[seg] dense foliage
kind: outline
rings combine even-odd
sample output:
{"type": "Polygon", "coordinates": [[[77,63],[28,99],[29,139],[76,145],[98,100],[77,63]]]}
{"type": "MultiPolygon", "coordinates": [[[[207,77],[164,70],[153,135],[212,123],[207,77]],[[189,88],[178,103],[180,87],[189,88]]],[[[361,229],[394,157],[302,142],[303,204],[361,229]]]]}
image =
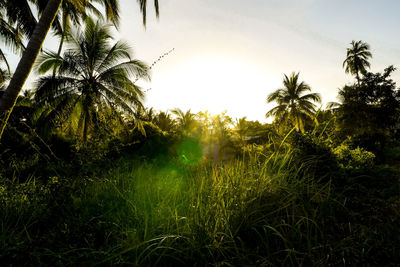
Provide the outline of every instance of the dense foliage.
{"type": "Polygon", "coordinates": [[[343,135],[347,135],[358,141],[358,144],[375,151],[379,150],[383,150],[387,142],[396,135],[398,130],[400,102],[400,90],[397,89],[394,81],[389,78],[395,68],[391,66],[385,69],[383,73],[372,73],[368,72],[360,79],[358,84],[350,85],[346,85],[343,89],[339,91],[339,95],[342,102],[337,110],[338,116],[338,123],[343,135]]]}
{"type": "MultiPolygon", "coordinates": [[[[234,120],[225,113],[216,115],[205,112],[195,113],[178,109],[160,111],[142,106],[144,93],[137,85],[138,79],[149,79],[149,66],[133,58],[128,45],[120,41],[114,42],[109,25],[89,18],[88,13],[100,14],[92,3],[97,2],[106,7],[106,19],[118,24],[118,1],[63,1],[59,15],[53,24],[54,31],[60,36],[59,50],[55,52],[44,50],[36,62],[37,82],[34,89],[26,91],[18,97],[1,139],[0,148],[0,263],[13,266],[113,265],[156,266],[226,265],[233,266],[317,266],[358,265],[387,266],[400,264],[400,183],[400,154],[399,131],[400,93],[390,75],[396,70],[391,65],[381,73],[368,73],[370,53],[368,43],[352,41],[344,63],[345,71],[355,76],[356,81],[339,90],[340,103],[331,103],[327,110],[317,110],[322,98],[295,74],[284,76],[283,87],[270,94],[266,100],[278,104],[265,115],[274,117],[273,123],[262,123],[241,118],[234,120]]],[[[0,1],[0,35],[18,51],[23,50],[22,40],[32,35],[36,20],[27,1],[0,1]]],[[[0,100],[5,93],[9,79],[14,77],[7,66],[4,54],[0,53],[3,65],[0,71],[0,100]]],[[[46,1],[30,1],[40,13],[44,10],[46,1]]],[[[139,4],[145,23],[147,1],[141,0],[139,4]]],[[[158,15],[158,1],[154,0],[156,11],[158,15]]]]}

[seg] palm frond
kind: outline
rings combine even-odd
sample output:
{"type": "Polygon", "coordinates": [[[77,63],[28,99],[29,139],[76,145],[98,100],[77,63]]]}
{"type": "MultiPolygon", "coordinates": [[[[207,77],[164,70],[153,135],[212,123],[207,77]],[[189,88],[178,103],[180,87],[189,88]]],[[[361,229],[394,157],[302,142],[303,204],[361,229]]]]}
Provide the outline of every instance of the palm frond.
{"type": "MultiPolygon", "coordinates": [[[[146,26],[147,16],[147,0],[137,0],[137,2],[139,3],[141,14],[142,12],[143,25],[146,26]]],[[[157,19],[159,16],[159,4],[158,0],[154,0],[154,5],[157,19]]]]}
{"type": "Polygon", "coordinates": [[[36,71],[40,74],[44,74],[51,70],[56,69],[58,69],[61,65],[63,61],[62,58],[57,55],[57,53],[49,51],[45,51],[40,55],[36,61],[35,66],[36,71]]]}
{"type": "Polygon", "coordinates": [[[311,90],[310,86],[305,83],[299,81],[299,73],[293,72],[290,76],[284,75],[283,82],[284,87],[273,92],[267,98],[268,103],[275,101],[278,105],[266,113],[266,117],[275,117],[275,121],[285,122],[291,121],[297,129],[303,131],[304,129],[304,123],[307,118],[313,118],[317,108],[313,102],[321,103],[321,99],[320,95],[316,93],[311,93],[303,95],[306,92],[311,90]]]}
{"type": "Polygon", "coordinates": [[[311,94],[304,95],[299,98],[300,101],[310,101],[314,102],[321,103],[322,100],[320,94],[318,93],[309,93],[311,94]]]}

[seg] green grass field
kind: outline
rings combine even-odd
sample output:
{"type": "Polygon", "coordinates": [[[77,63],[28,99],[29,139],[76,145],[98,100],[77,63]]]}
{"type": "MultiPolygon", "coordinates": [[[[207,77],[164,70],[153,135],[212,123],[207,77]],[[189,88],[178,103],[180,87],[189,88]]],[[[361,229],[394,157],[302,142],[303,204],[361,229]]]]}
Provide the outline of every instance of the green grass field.
{"type": "Polygon", "coordinates": [[[84,265],[187,266],[193,265],[238,266],[244,265],[277,266],[377,265],[387,263],[399,262],[399,187],[389,175],[394,171],[386,167],[387,173],[378,177],[376,173],[359,175],[355,173],[344,179],[339,170],[332,179],[322,179],[301,171],[291,152],[281,155],[274,155],[268,158],[260,155],[227,163],[213,164],[202,162],[196,165],[188,165],[174,159],[145,162],[124,157],[114,163],[112,168],[102,170],[101,176],[75,180],[51,179],[47,185],[41,185],[32,180],[13,188],[4,185],[1,189],[0,255],[4,262],[19,265],[84,265]]]}

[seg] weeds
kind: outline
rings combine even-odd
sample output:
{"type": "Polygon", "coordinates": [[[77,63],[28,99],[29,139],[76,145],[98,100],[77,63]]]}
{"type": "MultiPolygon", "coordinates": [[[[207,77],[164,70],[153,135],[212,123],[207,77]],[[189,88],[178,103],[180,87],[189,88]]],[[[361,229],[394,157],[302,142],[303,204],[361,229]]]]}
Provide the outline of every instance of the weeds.
{"type": "Polygon", "coordinates": [[[390,210],[399,208],[398,189],[394,180],[379,183],[380,189],[373,191],[365,179],[364,183],[347,181],[340,190],[337,183],[314,176],[313,172],[299,171],[299,166],[303,166],[290,149],[271,156],[253,152],[247,160],[239,160],[211,165],[207,161],[194,166],[188,166],[179,161],[141,162],[125,158],[118,161],[113,169],[95,181],[76,182],[53,179],[46,185],[40,185],[31,180],[12,190],[3,186],[1,190],[1,257],[4,262],[27,264],[75,265],[80,264],[96,265],[173,266],[202,265],[260,265],[264,266],[335,265],[382,262],[393,262],[400,249],[395,237],[388,238],[389,231],[398,232],[395,226],[399,221],[399,214],[382,210],[371,210],[371,206],[360,204],[366,191],[370,192],[367,199],[381,203],[391,203],[390,210]],[[390,214],[390,221],[375,219],[382,212],[390,214]],[[380,229],[370,226],[378,222],[384,228],[380,229]],[[363,211],[362,218],[369,221],[356,220],[363,211]],[[376,253],[384,248],[388,250],[383,253],[376,253]],[[12,192],[13,200],[5,192],[12,192]]]}

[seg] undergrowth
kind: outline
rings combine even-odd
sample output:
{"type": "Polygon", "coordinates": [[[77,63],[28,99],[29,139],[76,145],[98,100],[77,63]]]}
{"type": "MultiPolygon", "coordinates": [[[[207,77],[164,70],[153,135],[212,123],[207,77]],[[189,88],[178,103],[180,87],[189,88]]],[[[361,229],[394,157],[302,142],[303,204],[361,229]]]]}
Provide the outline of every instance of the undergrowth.
{"type": "Polygon", "coordinates": [[[16,265],[50,265],[54,266],[75,265],[186,266],[194,265],[235,266],[245,265],[262,266],[301,266],[394,265],[400,263],[399,231],[400,207],[398,173],[389,167],[378,170],[340,169],[330,174],[329,178],[316,176],[305,159],[297,156],[290,150],[270,155],[254,154],[244,160],[215,164],[205,162],[190,167],[175,159],[146,161],[122,158],[115,163],[113,168],[103,171],[99,177],[72,179],[51,178],[47,183],[42,184],[32,179],[17,185],[11,182],[3,183],[0,188],[0,258],[2,263],[16,265]]]}

